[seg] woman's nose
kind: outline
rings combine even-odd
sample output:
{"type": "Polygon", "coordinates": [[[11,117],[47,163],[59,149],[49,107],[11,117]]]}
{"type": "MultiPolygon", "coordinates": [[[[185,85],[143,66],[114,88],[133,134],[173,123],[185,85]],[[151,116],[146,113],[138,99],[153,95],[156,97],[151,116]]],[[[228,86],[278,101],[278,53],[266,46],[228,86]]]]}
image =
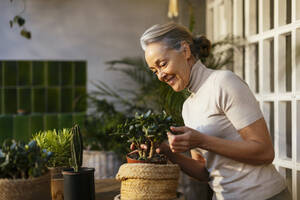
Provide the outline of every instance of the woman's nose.
{"type": "Polygon", "coordinates": [[[158,79],[161,81],[165,81],[164,80],[166,76],[166,73],[162,71],[159,71],[158,75],[158,79]]]}

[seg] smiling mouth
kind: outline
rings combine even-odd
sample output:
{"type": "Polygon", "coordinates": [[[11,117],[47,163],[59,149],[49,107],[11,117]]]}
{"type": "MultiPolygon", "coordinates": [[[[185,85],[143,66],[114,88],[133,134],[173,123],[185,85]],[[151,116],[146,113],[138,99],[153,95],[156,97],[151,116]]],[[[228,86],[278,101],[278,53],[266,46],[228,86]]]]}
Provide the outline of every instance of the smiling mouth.
{"type": "Polygon", "coordinates": [[[173,76],[166,81],[169,85],[173,85],[175,82],[175,76],[173,76]]]}

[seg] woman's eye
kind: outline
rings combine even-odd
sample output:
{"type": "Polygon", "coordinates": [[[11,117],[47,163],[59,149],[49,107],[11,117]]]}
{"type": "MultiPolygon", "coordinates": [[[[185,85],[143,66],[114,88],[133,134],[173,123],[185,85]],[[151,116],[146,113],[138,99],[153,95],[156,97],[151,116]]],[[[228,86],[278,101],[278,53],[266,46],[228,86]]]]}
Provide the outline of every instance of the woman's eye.
{"type": "Polygon", "coordinates": [[[157,74],[157,71],[152,71],[153,74],[157,74]]]}
{"type": "Polygon", "coordinates": [[[166,66],[167,62],[162,62],[161,65],[162,67],[166,66]]]}

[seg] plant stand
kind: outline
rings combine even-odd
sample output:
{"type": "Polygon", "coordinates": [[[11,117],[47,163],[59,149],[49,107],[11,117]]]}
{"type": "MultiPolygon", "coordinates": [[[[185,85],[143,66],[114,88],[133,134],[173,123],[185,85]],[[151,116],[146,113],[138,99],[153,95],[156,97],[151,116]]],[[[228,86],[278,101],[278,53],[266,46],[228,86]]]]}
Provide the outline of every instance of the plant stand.
{"type": "Polygon", "coordinates": [[[180,169],[178,165],[172,164],[146,164],[138,163],[136,164],[123,164],[120,168],[118,173],[116,179],[121,181],[121,192],[122,200],[173,200],[177,198],[176,191],[178,186],[178,182],[180,169]]]}

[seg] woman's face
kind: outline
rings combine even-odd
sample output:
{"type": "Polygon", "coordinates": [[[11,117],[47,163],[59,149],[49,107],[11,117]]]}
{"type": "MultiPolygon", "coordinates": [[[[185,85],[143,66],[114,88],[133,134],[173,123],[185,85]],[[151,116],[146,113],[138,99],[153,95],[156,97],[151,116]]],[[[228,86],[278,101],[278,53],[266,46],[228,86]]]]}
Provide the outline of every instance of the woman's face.
{"type": "Polygon", "coordinates": [[[145,58],[147,63],[149,67],[157,76],[160,81],[165,82],[172,87],[174,91],[178,92],[186,88],[189,82],[191,66],[189,65],[188,60],[191,56],[189,50],[187,51],[184,49],[181,51],[170,49],[169,50],[164,43],[160,42],[154,42],[156,43],[151,43],[146,47],[145,54],[145,58]]]}

